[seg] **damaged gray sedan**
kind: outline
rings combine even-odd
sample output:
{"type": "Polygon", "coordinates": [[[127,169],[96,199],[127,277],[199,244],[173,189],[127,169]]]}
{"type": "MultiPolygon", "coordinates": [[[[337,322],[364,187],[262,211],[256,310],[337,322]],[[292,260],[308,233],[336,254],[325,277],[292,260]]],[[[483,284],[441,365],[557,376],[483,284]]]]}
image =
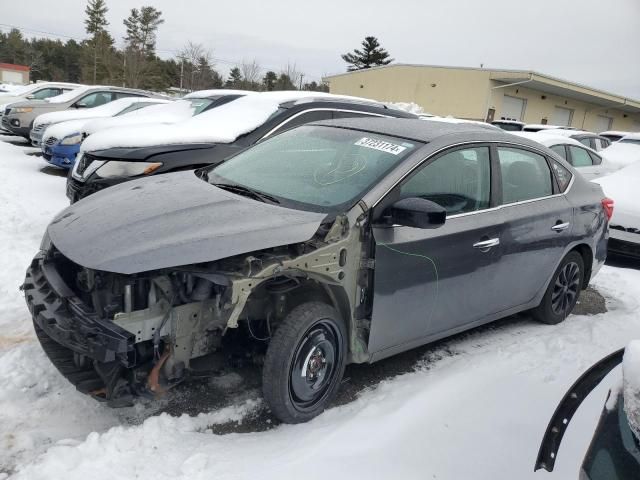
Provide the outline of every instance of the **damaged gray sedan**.
{"type": "Polygon", "coordinates": [[[571,312],[581,291],[605,260],[611,203],[596,184],[585,181],[566,162],[537,143],[475,125],[391,119],[351,119],[297,127],[242,152],[217,167],[155,176],[109,188],[68,207],[53,220],[29,269],[23,287],[38,337],[51,362],[81,391],[116,406],[130,404],[136,396],[160,394],[180,382],[218,373],[248,359],[262,366],[264,398],[274,414],[285,422],[303,422],[319,414],[335,395],[347,363],[371,362],[526,309],[545,323],[559,323],[571,312]]]}

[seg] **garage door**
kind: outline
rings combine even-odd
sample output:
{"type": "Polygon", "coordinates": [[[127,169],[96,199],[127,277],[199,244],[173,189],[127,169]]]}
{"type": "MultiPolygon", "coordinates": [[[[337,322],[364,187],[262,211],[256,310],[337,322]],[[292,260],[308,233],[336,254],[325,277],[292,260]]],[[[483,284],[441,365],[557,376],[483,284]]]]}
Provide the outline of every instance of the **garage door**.
{"type": "Polygon", "coordinates": [[[502,112],[500,116],[503,119],[522,121],[524,117],[525,108],[526,104],[526,100],[520,98],[504,95],[503,100],[502,112]]]}
{"type": "Polygon", "coordinates": [[[1,74],[1,80],[2,82],[11,83],[22,84],[23,82],[23,77],[22,73],[18,72],[6,71],[2,71],[1,74]]]}
{"type": "Polygon", "coordinates": [[[598,115],[596,119],[595,126],[595,132],[601,132],[611,130],[611,127],[613,119],[610,117],[602,115],[598,115]]]}
{"type": "Polygon", "coordinates": [[[561,107],[556,107],[555,106],[551,123],[554,125],[563,126],[571,126],[571,123],[573,115],[573,110],[561,107]]]}

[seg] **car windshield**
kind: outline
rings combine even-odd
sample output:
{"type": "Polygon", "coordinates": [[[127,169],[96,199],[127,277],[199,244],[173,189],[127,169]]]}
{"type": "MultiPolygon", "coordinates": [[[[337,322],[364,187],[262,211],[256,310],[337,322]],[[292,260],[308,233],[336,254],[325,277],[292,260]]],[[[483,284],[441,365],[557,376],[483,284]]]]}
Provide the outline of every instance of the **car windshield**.
{"type": "Polygon", "coordinates": [[[417,142],[373,133],[321,126],[303,126],[278,135],[239,154],[222,164],[206,172],[208,181],[215,185],[230,185],[243,187],[274,198],[288,207],[323,212],[336,212],[353,204],[383,176],[423,144],[417,142]]]}
{"type": "Polygon", "coordinates": [[[210,105],[214,102],[214,99],[204,98],[191,98],[187,99],[191,104],[194,110],[193,116],[197,115],[201,113],[210,105]]]}

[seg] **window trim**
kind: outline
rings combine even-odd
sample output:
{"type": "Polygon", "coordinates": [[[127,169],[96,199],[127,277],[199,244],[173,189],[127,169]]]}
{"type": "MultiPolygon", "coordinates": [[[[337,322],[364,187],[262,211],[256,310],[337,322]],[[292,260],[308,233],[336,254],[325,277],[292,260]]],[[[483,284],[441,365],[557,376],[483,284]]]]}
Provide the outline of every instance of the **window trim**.
{"type": "MultiPolygon", "coordinates": [[[[495,148],[499,145],[506,145],[527,150],[543,155],[552,174],[554,180],[554,184],[557,188],[557,180],[554,172],[549,163],[548,153],[535,147],[514,142],[498,140],[485,140],[483,141],[476,140],[461,142],[445,146],[433,152],[418,162],[383,193],[372,205],[369,210],[374,211],[390,194],[401,183],[418,168],[426,162],[441,153],[452,148],[463,146],[488,144],[495,148]]],[[[567,195],[571,190],[575,180],[575,174],[571,169],[574,168],[567,160],[561,159],[570,165],[571,179],[564,192],[558,191],[549,196],[526,200],[512,203],[493,206],[487,209],[451,215],[446,217],[447,220],[489,212],[494,212],[506,207],[517,205],[530,203],[567,195]]],[[[493,169],[492,171],[492,189],[494,184],[493,169]]],[[[500,192],[502,192],[500,180],[500,192]]]]}
{"type": "Polygon", "coordinates": [[[282,122],[270,130],[264,135],[259,139],[262,140],[270,136],[275,132],[282,128],[282,127],[296,118],[302,115],[310,112],[321,111],[339,112],[350,113],[357,113],[370,116],[379,117],[389,117],[388,115],[378,114],[380,113],[367,112],[359,110],[344,109],[338,108],[321,107],[317,107],[300,111],[286,119],[282,122]]]}

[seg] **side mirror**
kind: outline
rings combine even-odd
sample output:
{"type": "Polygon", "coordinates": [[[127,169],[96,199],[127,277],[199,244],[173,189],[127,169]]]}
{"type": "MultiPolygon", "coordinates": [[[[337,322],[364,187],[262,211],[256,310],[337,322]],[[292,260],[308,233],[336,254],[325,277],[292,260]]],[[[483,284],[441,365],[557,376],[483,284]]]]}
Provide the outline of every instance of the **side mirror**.
{"type": "Polygon", "coordinates": [[[390,219],[391,223],[415,228],[426,229],[431,229],[440,227],[445,223],[447,212],[443,207],[429,200],[417,197],[412,197],[397,201],[385,213],[390,219]]]}
{"type": "Polygon", "coordinates": [[[86,103],[80,102],[79,102],[75,104],[75,108],[86,108],[88,107],[86,103]]]}
{"type": "Polygon", "coordinates": [[[35,95],[31,94],[27,95],[26,98],[27,100],[31,100],[35,99],[35,95]]]}

